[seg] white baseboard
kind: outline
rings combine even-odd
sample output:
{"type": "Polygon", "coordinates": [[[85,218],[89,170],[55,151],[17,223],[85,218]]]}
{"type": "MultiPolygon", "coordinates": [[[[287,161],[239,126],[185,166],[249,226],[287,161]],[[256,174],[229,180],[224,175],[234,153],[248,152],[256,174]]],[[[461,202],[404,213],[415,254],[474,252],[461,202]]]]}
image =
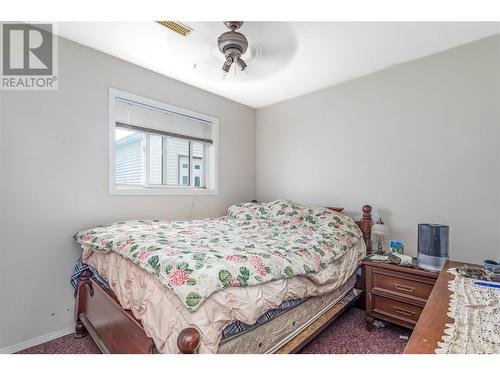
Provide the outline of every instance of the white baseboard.
{"type": "Polygon", "coordinates": [[[0,354],[5,354],[14,353],[49,341],[69,334],[74,333],[74,326],[69,328],[64,329],[44,335],[29,339],[19,343],[6,347],[0,349],[0,354]]]}

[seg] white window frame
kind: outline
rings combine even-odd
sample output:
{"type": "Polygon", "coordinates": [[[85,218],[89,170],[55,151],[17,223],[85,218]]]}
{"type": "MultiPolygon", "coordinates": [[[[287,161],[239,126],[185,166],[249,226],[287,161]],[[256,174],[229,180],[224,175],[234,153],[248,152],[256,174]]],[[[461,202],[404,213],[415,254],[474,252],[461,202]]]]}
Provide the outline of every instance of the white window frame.
{"type": "MultiPolygon", "coordinates": [[[[108,165],[109,169],[109,195],[175,195],[179,196],[190,195],[218,195],[218,144],[219,122],[217,118],[189,110],[114,88],[109,88],[108,115],[108,137],[109,141],[108,145],[109,151],[108,165]],[[144,186],[118,185],[115,182],[115,129],[116,125],[115,106],[117,98],[121,98],[127,100],[132,101],[182,115],[192,117],[212,123],[212,145],[209,152],[205,146],[204,175],[205,187],[180,186],[162,185],[150,185],[148,177],[149,173],[147,162],[145,167],[146,171],[146,183],[144,186]]],[[[149,137],[146,137],[146,152],[149,153],[149,137]]]]}

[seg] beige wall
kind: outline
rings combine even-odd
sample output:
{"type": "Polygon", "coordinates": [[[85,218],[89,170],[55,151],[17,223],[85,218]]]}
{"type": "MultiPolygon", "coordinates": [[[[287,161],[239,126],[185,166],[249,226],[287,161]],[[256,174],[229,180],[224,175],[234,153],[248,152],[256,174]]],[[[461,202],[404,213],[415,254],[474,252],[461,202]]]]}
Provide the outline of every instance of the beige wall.
{"type": "Polygon", "coordinates": [[[0,92],[1,149],[0,160],[1,191],[0,200],[1,239],[0,286],[0,349],[34,337],[72,327],[74,298],[68,280],[80,251],[71,236],[79,230],[115,220],[141,218],[186,219],[218,216],[223,215],[231,203],[253,199],[255,190],[255,110],[66,40],[59,39],[59,91],[0,92]],[[215,196],[108,196],[108,86],[117,88],[217,117],[220,121],[219,180],[219,194],[215,196]]]}
{"type": "Polygon", "coordinates": [[[362,204],[369,203],[374,207],[376,219],[380,214],[392,230],[391,238],[404,240],[409,253],[415,256],[417,241],[417,224],[425,222],[450,224],[450,257],[457,260],[480,262],[486,258],[500,259],[500,147],[499,100],[500,38],[495,36],[428,57],[396,66],[349,82],[261,109],[257,111],[257,199],[262,200],[286,198],[306,203],[343,206],[350,212],[357,213],[362,204]]]}

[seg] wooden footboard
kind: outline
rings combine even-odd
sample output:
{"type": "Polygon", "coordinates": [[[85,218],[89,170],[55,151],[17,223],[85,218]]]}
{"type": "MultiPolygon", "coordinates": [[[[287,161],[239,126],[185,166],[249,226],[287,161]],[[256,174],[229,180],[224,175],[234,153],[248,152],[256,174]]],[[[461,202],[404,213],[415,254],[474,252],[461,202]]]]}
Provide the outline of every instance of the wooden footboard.
{"type": "MultiPolygon", "coordinates": [[[[89,333],[101,352],[107,354],[147,354],[158,353],[152,339],[147,336],[140,322],[134,318],[131,312],[123,309],[115,297],[93,277],[91,270],[85,270],[80,274],[76,306],[76,317],[75,338],[83,338],[89,333]]],[[[274,353],[279,354],[296,353],[332,323],[336,318],[359,298],[360,291],[352,288],[343,298],[300,333],[288,341],[274,353]]],[[[177,339],[177,345],[181,354],[197,354],[200,342],[200,332],[192,326],[181,331],[177,339]]]]}
{"type": "MultiPolygon", "coordinates": [[[[141,323],[133,315],[131,311],[124,310],[113,293],[99,283],[93,276],[91,270],[83,270],[79,277],[75,311],[75,338],[81,338],[89,334],[103,353],[122,354],[145,354],[158,352],[152,339],[146,335],[141,323]]],[[[342,311],[359,297],[359,293],[356,292],[349,301],[347,300],[333,307],[303,332],[281,348],[277,353],[292,353],[297,351],[331,323],[342,311]]],[[[200,342],[200,332],[194,328],[190,327],[181,331],[177,339],[179,353],[188,354],[197,353],[200,342]]],[[[360,228],[367,247],[367,252],[371,253],[371,229],[372,223],[371,212],[372,208],[367,205],[363,207],[363,218],[356,223],[360,228]]]]}
{"type": "Polygon", "coordinates": [[[103,353],[129,354],[133,353],[142,354],[152,353],[156,350],[152,339],[146,335],[140,322],[135,319],[130,311],[124,310],[114,296],[93,277],[91,270],[84,270],[80,275],[76,301],[75,316],[76,320],[75,333],[75,338],[80,338],[84,336],[88,333],[103,353]]]}

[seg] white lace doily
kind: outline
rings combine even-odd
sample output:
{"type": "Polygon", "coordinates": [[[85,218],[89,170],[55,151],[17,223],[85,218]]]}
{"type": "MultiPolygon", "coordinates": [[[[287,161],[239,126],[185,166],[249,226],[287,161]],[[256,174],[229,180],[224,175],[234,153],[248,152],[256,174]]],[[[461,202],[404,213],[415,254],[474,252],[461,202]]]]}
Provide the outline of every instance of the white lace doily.
{"type": "Polygon", "coordinates": [[[449,306],[448,315],[455,320],[452,324],[447,324],[442,339],[435,353],[466,354],[487,354],[500,353],[500,289],[474,285],[474,280],[458,274],[455,269],[450,269],[449,272],[456,277],[449,284],[449,289],[452,293],[449,306]]]}

